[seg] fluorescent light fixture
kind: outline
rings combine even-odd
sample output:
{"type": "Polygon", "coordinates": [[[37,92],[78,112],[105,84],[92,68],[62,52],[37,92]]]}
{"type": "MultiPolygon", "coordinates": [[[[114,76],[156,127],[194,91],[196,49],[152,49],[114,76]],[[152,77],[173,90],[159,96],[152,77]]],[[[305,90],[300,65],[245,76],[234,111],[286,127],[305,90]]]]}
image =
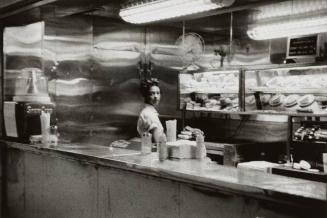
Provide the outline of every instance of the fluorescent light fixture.
{"type": "Polygon", "coordinates": [[[137,24],[153,22],[161,20],[183,16],[202,12],[216,9],[218,8],[227,7],[233,4],[235,0],[144,0],[144,1],[132,4],[126,6],[121,9],[119,15],[127,22],[137,24]]]}
{"type": "Polygon", "coordinates": [[[320,33],[327,32],[327,15],[320,15],[322,16],[315,17],[301,18],[285,19],[285,21],[281,21],[266,23],[259,24],[255,25],[248,30],[247,33],[249,37],[255,40],[263,40],[295,36],[307,35],[320,33]]]}
{"type": "Polygon", "coordinates": [[[255,13],[252,15],[254,20],[259,21],[261,21],[267,19],[271,19],[290,15],[292,16],[304,14],[315,14],[320,11],[327,9],[327,1],[325,0],[294,0],[292,1],[286,1],[278,3],[270,4],[259,7],[255,9],[260,12],[259,13],[255,13]]]}
{"type": "Polygon", "coordinates": [[[318,33],[327,32],[327,0],[292,0],[263,6],[257,8],[258,13],[253,13],[251,18],[254,23],[247,32],[250,38],[257,40],[262,40],[287,37],[316,34],[318,33]]]}

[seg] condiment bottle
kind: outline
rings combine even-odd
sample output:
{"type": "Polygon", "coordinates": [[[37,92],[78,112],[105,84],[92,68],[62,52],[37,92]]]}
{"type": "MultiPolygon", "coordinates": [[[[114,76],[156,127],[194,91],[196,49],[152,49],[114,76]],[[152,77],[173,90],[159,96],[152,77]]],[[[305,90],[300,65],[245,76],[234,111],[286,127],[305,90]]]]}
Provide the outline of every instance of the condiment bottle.
{"type": "Polygon", "coordinates": [[[198,134],[196,137],[196,158],[199,159],[204,159],[206,156],[206,149],[204,141],[204,136],[202,134],[198,134]]]}
{"type": "Polygon", "coordinates": [[[160,161],[162,161],[168,158],[168,152],[166,142],[167,140],[165,134],[163,134],[159,137],[159,141],[157,145],[158,156],[160,161]]]}
{"type": "Polygon", "coordinates": [[[141,150],[142,154],[152,153],[151,152],[152,146],[152,134],[148,132],[144,132],[141,139],[141,150]]]}

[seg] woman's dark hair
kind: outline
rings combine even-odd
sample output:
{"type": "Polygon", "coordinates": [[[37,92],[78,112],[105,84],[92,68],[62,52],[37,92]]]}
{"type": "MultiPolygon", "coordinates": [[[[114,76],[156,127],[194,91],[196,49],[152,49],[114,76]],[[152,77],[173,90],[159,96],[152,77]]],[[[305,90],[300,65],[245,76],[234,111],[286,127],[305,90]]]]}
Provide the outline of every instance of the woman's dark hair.
{"type": "Polygon", "coordinates": [[[146,98],[148,95],[149,97],[149,91],[152,86],[158,86],[160,90],[159,84],[159,80],[156,78],[151,78],[149,79],[145,79],[141,81],[140,90],[143,97],[146,98]]]}

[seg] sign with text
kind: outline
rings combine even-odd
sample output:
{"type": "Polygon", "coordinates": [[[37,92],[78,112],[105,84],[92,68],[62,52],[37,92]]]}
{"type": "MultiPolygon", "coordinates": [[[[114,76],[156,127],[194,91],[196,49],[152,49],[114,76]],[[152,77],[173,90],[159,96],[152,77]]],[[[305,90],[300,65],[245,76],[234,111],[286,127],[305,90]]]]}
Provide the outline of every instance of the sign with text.
{"type": "Polygon", "coordinates": [[[309,35],[311,36],[293,37],[288,38],[287,51],[287,58],[297,58],[314,57],[318,56],[318,35],[309,35]]]}

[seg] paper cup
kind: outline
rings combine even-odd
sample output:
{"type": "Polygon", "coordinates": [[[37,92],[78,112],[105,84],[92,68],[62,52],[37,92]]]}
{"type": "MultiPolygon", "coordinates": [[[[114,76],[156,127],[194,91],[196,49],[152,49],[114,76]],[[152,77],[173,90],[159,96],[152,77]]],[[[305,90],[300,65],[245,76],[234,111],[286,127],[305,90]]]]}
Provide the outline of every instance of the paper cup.
{"type": "Polygon", "coordinates": [[[323,156],[322,160],[323,158],[323,166],[324,172],[327,172],[327,153],[323,153],[322,156],[323,156]]]}
{"type": "Polygon", "coordinates": [[[167,120],[166,122],[167,138],[167,142],[172,142],[176,141],[176,135],[177,121],[175,120],[167,120]]]}
{"type": "Polygon", "coordinates": [[[41,127],[42,139],[42,143],[44,147],[49,147],[50,133],[50,113],[46,113],[42,111],[41,116],[40,114],[41,127]]]}

